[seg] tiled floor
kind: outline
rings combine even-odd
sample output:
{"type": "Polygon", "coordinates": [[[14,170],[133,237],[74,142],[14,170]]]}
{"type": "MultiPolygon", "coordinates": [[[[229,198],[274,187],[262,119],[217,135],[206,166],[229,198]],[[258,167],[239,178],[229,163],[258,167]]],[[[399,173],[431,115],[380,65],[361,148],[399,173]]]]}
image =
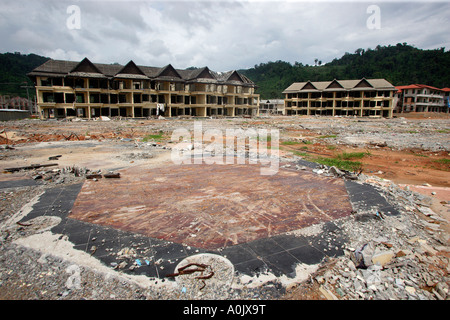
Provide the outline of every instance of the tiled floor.
{"type": "MultiPolygon", "coordinates": [[[[169,273],[173,273],[175,268],[180,261],[189,256],[200,253],[214,253],[224,256],[234,264],[236,271],[250,275],[263,271],[269,271],[277,275],[294,276],[296,263],[313,264],[319,263],[322,259],[343,254],[342,248],[346,241],[346,237],[337,223],[330,219],[323,219],[319,221],[323,224],[322,232],[311,236],[296,236],[283,231],[273,235],[266,235],[235,244],[207,248],[160,238],[108,225],[103,225],[74,219],[69,213],[73,209],[82,188],[83,184],[73,184],[49,189],[40,197],[40,201],[34,205],[32,211],[21,221],[26,221],[32,218],[45,215],[58,216],[62,218],[61,223],[53,228],[52,232],[66,235],[73,244],[75,249],[82,250],[94,256],[108,266],[115,267],[122,263],[124,272],[152,277],[163,278],[169,273]],[[123,249],[133,249],[132,255],[119,255],[127,250],[123,249]]],[[[399,214],[374,187],[351,181],[345,181],[345,191],[348,196],[350,205],[357,209],[368,209],[379,210],[385,214],[399,214]]]]}
{"type": "Polygon", "coordinates": [[[306,227],[310,225],[333,220],[349,215],[352,209],[343,180],[330,177],[319,176],[311,172],[280,169],[275,176],[261,176],[259,165],[215,165],[173,165],[162,168],[152,169],[142,166],[131,168],[121,171],[121,179],[101,179],[97,181],[86,181],[76,201],[70,217],[75,219],[142,234],[151,237],[206,249],[215,249],[250,242],[306,227]]]}

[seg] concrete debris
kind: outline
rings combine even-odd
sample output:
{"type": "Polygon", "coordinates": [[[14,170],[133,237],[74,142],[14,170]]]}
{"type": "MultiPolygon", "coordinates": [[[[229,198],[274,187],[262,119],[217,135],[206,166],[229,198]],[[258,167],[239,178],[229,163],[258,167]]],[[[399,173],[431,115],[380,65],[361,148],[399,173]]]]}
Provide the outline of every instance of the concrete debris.
{"type": "Polygon", "coordinates": [[[394,252],[388,251],[387,252],[383,252],[373,255],[371,259],[373,264],[382,266],[383,267],[391,261],[395,256],[394,252]]]}
{"type": "MultiPolygon", "coordinates": [[[[61,224],[62,211],[70,210],[55,202],[47,207],[44,216],[13,220],[14,216],[30,206],[29,199],[55,186],[69,188],[85,179],[116,178],[122,177],[116,170],[132,163],[153,164],[161,157],[165,162],[173,145],[167,142],[144,142],[139,138],[161,130],[166,133],[180,127],[189,127],[193,120],[147,121],[142,126],[139,122],[100,117],[93,127],[84,127],[93,121],[77,118],[55,121],[60,127],[47,127],[38,133],[35,124],[28,121],[16,121],[6,124],[9,133],[11,125],[18,134],[12,149],[2,145],[0,159],[13,171],[5,175],[5,185],[11,175],[29,179],[34,186],[0,188],[0,299],[162,299],[297,299],[301,297],[334,300],[450,300],[450,243],[448,219],[444,213],[449,207],[449,199],[438,199],[439,192],[431,189],[422,194],[375,175],[387,176],[389,170],[376,168],[371,172],[349,172],[333,166],[317,165],[311,166],[295,157],[280,155],[282,169],[313,172],[318,177],[336,177],[356,186],[369,185],[391,206],[398,211],[398,215],[388,214],[380,208],[353,207],[353,214],[332,221],[338,231],[329,230],[322,225],[316,225],[314,234],[322,242],[309,244],[326,257],[308,273],[307,280],[291,283],[288,290],[283,284],[289,276],[283,275],[279,277],[262,273],[244,279],[222,261],[186,261],[186,265],[194,262],[211,266],[214,273],[204,284],[195,277],[210,276],[210,272],[180,275],[175,281],[141,276],[140,272],[152,265],[165,274],[174,272],[165,256],[154,256],[147,245],[128,242],[118,251],[112,252],[102,247],[102,239],[93,237],[92,231],[77,236],[86,236],[90,243],[73,248],[67,235],[51,233],[57,226],[60,230],[71,225],[66,220],[61,224]],[[107,147],[115,151],[105,156],[100,152],[82,162],[66,162],[74,145],[98,149],[100,141],[109,141],[107,147]],[[31,236],[52,234],[45,246],[52,249],[66,243],[70,248],[62,254],[41,251],[24,245],[17,241],[31,236]],[[57,161],[60,167],[50,168],[43,166],[33,167],[32,163],[44,164],[47,159],[57,161]],[[92,262],[99,253],[108,257],[108,262],[100,267],[92,262]],[[36,160],[31,155],[44,144],[49,149],[36,160]],[[90,166],[98,162],[112,164],[103,171],[90,166]],[[343,242],[331,248],[327,245],[337,238],[337,234],[342,235],[343,242]],[[84,254],[81,260],[72,261],[77,254],[84,254]],[[266,277],[270,278],[261,285],[254,284],[266,277]],[[136,274],[131,277],[124,273],[131,270],[136,274]],[[31,149],[22,151],[27,143],[31,149]]],[[[327,141],[333,147],[362,148],[372,151],[387,149],[392,151],[417,150],[449,155],[450,143],[448,136],[448,120],[368,119],[362,122],[355,118],[326,117],[322,118],[303,117],[300,126],[297,119],[281,117],[275,121],[257,118],[241,119],[208,120],[204,122],[205,128],[224,128],[230,125],[244,129],[252,127],[276,128],[290,137],[285,141],[295,141],[312,154],[312,142],[327,141]],[[312,133],[326,138],[311,138],[312,133]],[[300,129],[304,137],[298,138],[300,129]]],[[[182,148],[186,153],[194,151],[215,151],[189,142],[182,148]]],[[[104,179],[96,184],[117,182],[104,179]]],[[[419,172],[411,169],[411,178],[419,172]]],[[[446,171],[439,171],[445,179],[446,171]]],[[[250,150],[243,150],[250,157],[250,150]]],[[[235,149],[227,151],[237,154],[235,149]]],[[[192,253],[190,247],[183,248],[192,253]]]]}
{"type": "Polygon", "coordinates": [[[36,169],[40,168],[53,166],[57,166],[59,164],[31,164],[33,165],[17,167],[9,168],[5,168],[4,171],[9,172],[15,172],[23,170],[29,170],[36,169]]]}
{"type": "Polygon", "coordinates": [[[315,280],[320,286],[337,295],[342,299],[397,300],[450,300],[449,291],[450,284],[449,271],[450,250],[448,246],[449,240],[439,228],[430,228],[431,223],[424,223],[418,213],[423,211],[432,214],[430,210],[423,210],[424,199],[422,195],[396,188],[391,182],[388,186],[385,181],[372,177],[362,176],[360,180],[376,182],[379,188],[383,184],[382,191],[386,197],[403,209],[401,215],[395,216],[385,216],[383,220],[360,220],[359,224],[344,222],[343,227],[352,239],[346,248],[345,255],[332,260],[333,266],[323,275],[316,276],[315,280]]]}

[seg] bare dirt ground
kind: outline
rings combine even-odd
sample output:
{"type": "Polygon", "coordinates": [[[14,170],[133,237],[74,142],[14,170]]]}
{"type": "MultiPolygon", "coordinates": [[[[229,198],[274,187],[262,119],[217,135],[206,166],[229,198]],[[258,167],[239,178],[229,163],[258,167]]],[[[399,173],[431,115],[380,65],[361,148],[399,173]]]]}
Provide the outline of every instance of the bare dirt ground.
{"type": "MultiPolygon", "coordinates": [[[[386,133],[397,135],[406,132],[405,138],[400,149],[387,143],[376,145],[371,142],[358,146],[338,142],[338,138],[345,135],[346,128],[334,138],[326,138],[328,134],[323,134],[332,118],[328,118],[318,127],[299,127],[304,121],[313,122],[321,121],[316,118],[296,117],[279,117],[259,119],[217,119],[212,121],[218,128],[237,127],[245,128],[262,127],[280,129],[280,153],[296,151],[316,156],[332,157],[343,152],[367,152],[368,155],[358,161],[362,162],[364,171],[393,181],[400,184],[409,184],[420,185],[427,183],[433,186],[450,187],[449,171],[449,149],[431,150],[411,146],[417,135],[421,135],[431,144],[436,144],[441,135],[448,147],[450,137],[450,114],[419,114],[401,114],[402,119],[408,119],[407,129],[396,130],[395,126],[400,120],[381,120],[385,123],[392,123],[386,133]],[[309,144],[285,145],[281,142],[294,139],[304,141],[309,144]],[[428,127],[418,129],[417,124],[429,124],[439,136],[431,135],[428,127]]],[[[131,120],[104,122],[100,121],[49,121],[29,120],[31,121],[3,123],[2,128],[4,132],[0,134],[0,145],[31,145],[30,154],[23,154],[14,159],[18,165],[29,163],[38,163],[48,159],[49,151],[54,155],[64,153],[59,163],[65,165],[84,163],[88,166],[96,166],[105,155],[115,152],[114,148],[109,147],[112,141],[117,142],[129,139],[140,141],[148,135],[156,135],[164,131],[164,136],[156,144],[168,141],[173,130],[180,127],[191,128],[193,120],[131,120]],[[78,142],[70,145],[70,151],[66,153],[68,146],[67,141],[78,142]],[[86,150],[86,144],[80,141],[92,143],[86,150]],[[54,144],[37,144],[40,142],[49,142],[54,144]],[[81,152],[83,161],[77,155],[81,152]]],[[[107,167],[113,167],[119,163],[110,159],[111,163],[101,163],[107,167]]],[[[351,126],[353,119],[346,119],[347,126],[351,126]]],[[[3,156],[2,163],[6,164],[8,159],[3,156]]],[[[374,119],[374,126],[378,125],[379,121],[374,119]]],[[[355,130],[348,130],[348,134],[352,134],[355,130]]]]}
{"type": "MultiPolygon", "coordinates": [[[[41,173],[42,179],[50,184],[56,179],[48,172],[55,168],[77,167],[106,172],[140,165],[157,166],[171,163],[170,151],[174,144],[169,142],[174,129],[183,128],[191,130],[195,121],[202,121],[203,129],[214,128],[224,130],[228,128],[251,128],[278,129],[280,133],[279,152],[281,159],[289,161],[301,158],[313,161],[318,158],[334,158],[344,154],[361,154],[360,158],[350,160],[361,162],[360,173],[377,178],[376,183],[384,186],[392,182],[400,188],[417,192],[431,199],[430,207],[443,218],[450,222],[450,114],[402,114],[393,119],[377,119],[314,117],[277,117],[202,119],[144,119],[101,121],[86,121],[26,120],[5,122],[0,124],[0,181],[10,181],[32,178],[41,173]],[[46,168],[9,173],[4,169],[28,166],[33,164],[57,164],[46,168]],[[53,160],[48,159],[54,156],[60,156],[53,160]]],[[[28,202],[26,198],[34,189],[22,189],[14,193],[4,191],[0,222],[4,222],[28,202]]],[[[291,286],[281,299],[326,299],[327,295],[323,293],[323,282],[313,281],[301,286],[291,286]]],[[[7,299],[21,298],[30,299],[30,295],[16,287],[0,282],[0,298],[7,299]]],[[[108,292],[108,297],[131,299],[141,298],[141,294],[126,293],[122,296],[108,292]]],[[[317,271],[319,276],[334,268],[332,263],[317,271]]],[[[440,225],[445,232],[450,233],[449,223],[440,225]]],[[[367,293],[363,292],[353,298],[363,298],[367,293]]],[[[440,248],[441,254],[448,256],[448,252],[440,248]]],[[[434,283],[428,288],[430,292],[436,288],[434,283]]],[[[66,297],[59,292],[57,298],[66,297]]],[[[104,297],[97,294],[94,299],[104,297]]],[[[43,275],[48,270],[42,270],[43,275]]]]}

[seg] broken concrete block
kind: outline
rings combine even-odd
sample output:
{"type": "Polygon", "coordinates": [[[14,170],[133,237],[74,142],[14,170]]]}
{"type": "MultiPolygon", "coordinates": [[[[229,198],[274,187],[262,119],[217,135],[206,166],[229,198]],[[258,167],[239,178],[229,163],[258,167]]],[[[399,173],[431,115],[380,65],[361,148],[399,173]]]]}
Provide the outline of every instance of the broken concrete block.
{"type": "Polygon", "coordinates": [[[372,258],[372,263],[375,264],[379,265],[383,267],[393,260],[392,259],[396,256],[395,255],[392,251],[385,251],[387,252],[383,252],[373,255],[372,258]]]}
{"type": "Polygon", "coordinates": [[[420,212],[427,216],[433,215],[435,214],[433,210],[427,207],[420,207],[418,208],[420,212]]]}
{"type": "Polygon", "coordinates": [[[409,294],[414,295],[416,291],[414,287],[409,286],[405,286],[405,292],[406,290],[409,294]]]}
{"type": "Polygon", "coordinates": [[[425,241],[427,240],[424,240],[417,236],[413,237],[407,240],[408,243],[412,244],[416,242],[423,243],[427,242],[425,241]]]}
{"type": "Polygon", "coordinates": [[[337,177],[342,177],[344,174],[344,172],[343,172],[337,168],[333,166],[329,169],[329,173],[330,173],[337,177]]]}
{"type": "Polygon", "coordinates": [[[319,174],[319,175],[324,173],[325,172],[321,169],[313,169],[312,171],[317,174],[319,174]]]}
{"type": "Polygon", "coordinates": [[[365,270],[361,270],[361,272],[368,287],[369,286],[375,284],[380,284],[381,282],[381,266],[377,265],[373,265],[371,266],[365,270]]]}
{"type": "MultiPolygon", "coordinates": [[[[439,223],[432,223],[426,222],[422,222],[422,224],[426,227],[424,228],[429,230],[436,231],[442,231],[442,229],[440,227],[439,223]]],[[[433,221],[436,222],[438,221],[433,221]]]]}

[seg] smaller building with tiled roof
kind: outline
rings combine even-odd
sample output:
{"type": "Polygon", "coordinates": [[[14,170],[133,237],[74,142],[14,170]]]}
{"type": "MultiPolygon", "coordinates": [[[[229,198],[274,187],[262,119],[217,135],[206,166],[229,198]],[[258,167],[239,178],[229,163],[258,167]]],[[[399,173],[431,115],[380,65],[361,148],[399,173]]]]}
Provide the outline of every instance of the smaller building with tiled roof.
{"type": "Polygon", "coordinates": [[[448,88],[440,89],[432,86],[421,84],[410,84],[412,85],[396,86],[397,91],[396,94],[396,99],[394,111],[398,113],[411,112],[449,112],[449,93],[448,88]]]}

